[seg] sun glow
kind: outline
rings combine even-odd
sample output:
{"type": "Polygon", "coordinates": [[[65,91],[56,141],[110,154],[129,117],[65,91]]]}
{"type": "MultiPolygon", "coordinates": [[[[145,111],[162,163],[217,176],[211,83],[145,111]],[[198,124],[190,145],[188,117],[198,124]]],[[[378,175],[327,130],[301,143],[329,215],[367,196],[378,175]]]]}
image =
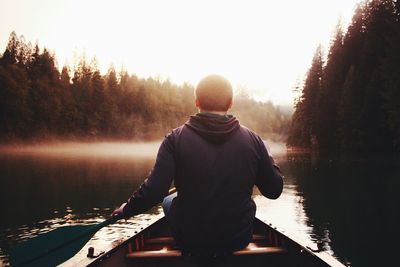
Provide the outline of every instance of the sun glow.
{"type": "Polygon", "coordinates": [[[297,79],[302,79],[310,63],[316,46],[320,43],[328,47],[332,32],[341,15],[344,26],[350,21],[357,0],[251,1],[155,1],[125,1],[121,0],[109,1],[79,0],[61,1],[43,0],[39,1],[19,0],[3,0],[2,8],[0,12],[0,50],[4,51],[9,33],[14,30],[32,42],[39,41],[40,46],[45,46],[55,52],[61,67],[66,61],[72,66],[75,54],[85,53],[89,59],[94,56],[98,59],[100,68],[104,73],[112,62],[118,68],[123,65],[130,72],[143,77],[154,76],[168,78],[177,83],[187,81],[194,84],[205,75],[211,73],[219,73],[231,80],[234,86],[247,88],[253,96],[261,100],[270,100],[279,104],[292,104],[292,89],[297,79]]]}

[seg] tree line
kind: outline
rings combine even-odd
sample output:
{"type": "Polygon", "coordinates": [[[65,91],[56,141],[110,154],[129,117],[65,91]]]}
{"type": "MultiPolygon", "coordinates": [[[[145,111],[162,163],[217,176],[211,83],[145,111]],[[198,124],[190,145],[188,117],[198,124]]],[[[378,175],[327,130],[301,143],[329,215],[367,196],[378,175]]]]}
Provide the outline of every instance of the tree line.
{"type": "Polygon", "coordinates": [[[287,142],[289,146],[311,149],[322,153],[337,154],[399,154],[400,150],[400,0],[370,0],[359,4],[356,9],[350,25],[345,33],[339,23],[326,57],[321,46],[316,49],[313,60],[302,87],[301,95],[297,101],[290,128],[287,142]]]}
{"type": "MultiPolygon", "coordinates": [[[[89,63],[84,56],[80,57],[72,67],[66,65],[59,71],[54,53],[25,41],[23,36],[18,37],[16,33],[12,31],[5,51],[0,57],[0,136],[3,143],[12,140],[42,140],[50,138],[61,139],[86,139],[84,140],[111,138],[116,139],[138,139],[145,140],[161,138],[169,131],[185,122],[189,116],[197,112],[194,106],[194,87],[187,83],[177,85],[167,80],[152,78],[140,78],[123,69],[117,72],[112,65],[106,74],[101,74],[95,59],[89,63]]],[[[235,106],[232,112],[240,119],[241,123],[262,134],[274,134],[281,135],[286,133],[291,116],[270,103],[257,102],[243,93],[235,97],[235,106]]]]}

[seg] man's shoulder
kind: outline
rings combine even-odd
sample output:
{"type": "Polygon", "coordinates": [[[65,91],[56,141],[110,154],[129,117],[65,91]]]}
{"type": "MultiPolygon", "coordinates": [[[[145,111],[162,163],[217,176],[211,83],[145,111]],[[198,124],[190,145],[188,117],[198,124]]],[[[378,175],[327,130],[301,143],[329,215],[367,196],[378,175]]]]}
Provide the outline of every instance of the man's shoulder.
{"type": "Polygon", "coordinates": [[[164,142],[168,142],[169,143],[174,144],[177,139],[178,139],[181,134],[183,129],[185,126],[184,124],[180,126],[176,128],[175,128],[171,131],[165,135],[164,142]]]}
{"type": "Polygon", "coordinates": [[[168,137],[170,136],[175,137],[181,134],[182,131],[185,126],[185,124],[184,124],[180,126],[176,128],[175,128],[169,133],[165,136],[168,137]]]}
{"type": "Polygon", "coordinates": [[[257,133],[250,129],[245,126],[241,125],[240,129],[238,130],[240,131],[243,138],[246,139],[248,144],[252,144],[253,147],[261,154],[263,154],[263,152],[265,145],[262,139],[257,133]]]}
{"type": "Polygon", "coordinates": [[[240,125],[240,126],[239,130],[244,134],[248,135],[251,138],[258,142],[262,141],[261,137],[256,133],[252,130],[246,127],[247,126],[240,125]]]}

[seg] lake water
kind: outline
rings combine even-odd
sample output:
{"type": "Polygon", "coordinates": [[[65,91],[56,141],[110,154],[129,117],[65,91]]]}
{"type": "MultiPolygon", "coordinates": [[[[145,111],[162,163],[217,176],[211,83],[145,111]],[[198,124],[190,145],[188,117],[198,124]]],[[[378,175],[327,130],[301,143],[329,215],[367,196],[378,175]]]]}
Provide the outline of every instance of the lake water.
{"type": "MultiPolygon", "coordinates": [[[[316,244],[349,266],[392,266],[398,247],[399,228],[398,223],[400,176],[399,162],[391,159],[348,160],[344,161],[324,160],[318,161],[306,155],[296,154],[286,155],[283,144],[272,144],[271,149],[285,176],[285,185],[283,195],[277,200],[267,200],[255,191],[254,198],[258,206],[257,217],[271,222],[279,229],[293,234],[311,244],[316,244]]],[[[122,143],[103,143],[81,144],[73,143],[42,146],[4,147],[0,148],[0,210],[1,214],[0,227],[0,265],[7,265],[9,251],[17,243],[61,226],[82,223],[96,223],[108,218],[112,210],[126,200],[137,186],[142,182],[152,167],[159,142],[142,144],[122,143]]],[[[98,248],[106,249],[110,243],[126,238],[138,229],[161,216],[161,209],[157,207],[147,213],[131,218],[127,222],[121,221],[98,232],[90,242],[98,248]]]]}

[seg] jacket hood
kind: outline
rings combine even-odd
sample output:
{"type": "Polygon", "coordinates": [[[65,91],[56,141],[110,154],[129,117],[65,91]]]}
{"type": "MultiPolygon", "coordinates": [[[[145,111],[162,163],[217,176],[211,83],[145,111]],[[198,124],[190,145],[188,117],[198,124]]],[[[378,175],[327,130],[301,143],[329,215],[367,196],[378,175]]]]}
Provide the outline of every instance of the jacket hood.
{"type": "Polygon", "coordinates": [[[230,115],[221,115],[210,113],[198,113],[198,114],[191,116],[189,120],[184,124],[189,128],[195,132],[203,138],[209,142],[216,144],[221,144],[228,140],[232,135],[235,132],[239,129],[240,125],[238,120],[234,116],[230,115]]]}

